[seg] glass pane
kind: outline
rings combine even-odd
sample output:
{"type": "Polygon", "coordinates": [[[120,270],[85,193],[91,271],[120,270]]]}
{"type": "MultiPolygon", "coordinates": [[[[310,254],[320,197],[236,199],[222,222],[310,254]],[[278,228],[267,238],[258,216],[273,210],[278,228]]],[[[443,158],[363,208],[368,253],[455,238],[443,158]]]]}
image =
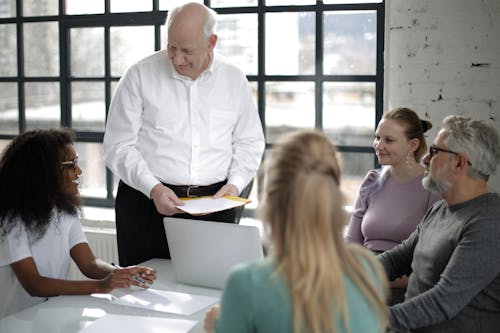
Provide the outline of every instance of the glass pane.
{"type": "Polygon", "coordinates": [[[118,86],[118,81],[112,81],[111,84],[111,96],[113,96],[116,90],[117,84],[118,86]]]}
{"type": "Polygon", "coordinates": [[[122,76],[131,65],[154,52],[154,26],[139,26],[137,27],[112,27],[110,30],[110,41],[111,63],[111,76],[122,76]]]}
{"type": "Polygon", "coordinates": [[[73,82],[71,91],[72,105],[72,127],[78,130],[89,131],[95,131],[100,132],[104,131],[105,109],[105,89],[104,82],[73,82]]]}
{"type": "Polygon", "coordinates": [[[250,81],[249,84],[252,93],[253,99],[254,97],[254,102],[257,107],[258,103],[258,83],[254,81],[250,81]]]}
{"type": "Polygon", "coordinates": [[[267,142],[272,143],[283,133],[301,128],[315,128],[315,122],[314,83],[310,82],[268,82],[265,87],[266,91],[266,110],[265,117],[267,142]]]}
{"type": "Polygon", "coordinates": [[[104,13],[104,0],[84,0],[86,1],[78,0],[65,0],[65,8],[66,14],[72,15],[83,14],[95,14],[104,13]]]}
{"type": "Polygon", "coordinates": [[[12,140],[0,140],[0,158],[3,154],[4,150],[11,141],[12,140]]]}
{"type": "Polygon", "coordinates": [[[143,1],[131,0],[111,0],[110,7],[111,12],[133,12],[152,11],[152,0],[147,1],[141,0],[143,1]]]}
{"type": "Polygon", "coordinates": [[[324,74],[339,75],[371,75],[376,74],[376,11],[347,11],[345,12],[329,12],[324,14],[324,74]]]}
{"type": "Polygon", "coordinates": [[[0,76],[17,76],[17,51],[16,28],[16,24],[0,24],[0,44],[2,45],[0,48],[0,76]]]}
{"type": "Polygon", "coordinates": [[[341,186],[344,192],[346,201],[346,205],[350,206],[354,205],[359,187],[367,172],[374,167],[374,154],[366,153],[346,153],[344,152],[340,154],[342,162],[342,173],[341,186]]]}
{"type": "Polygon", "coordinates": [[[44,1],[36,0],[23,0],[23,16],[39,16],[58,15],[58,0],[42,0],[44,1]]]}
{"type": "Polygon", "coordinates": [[[189,0],[160,0],[159,3],[159,9],[162,10],[169,10],[177,6],[179,6],[189,2],[192,2],[203,3],[203,0],[193,0],[195,1],[189,0]]]}
{"type": "Polygon", "coordinates": [[[257,0],[212,0],[211,2],[211,6],[214,7],[238,7],[257,6],[258,3],[257,0]]]}
{"type": "Polygon", "coordinates": [[[371,146],[375,128],[375,83],[352,83],[324,82],[323,109],[323,128],[324,132],[335,140],[340,145],[365,146],[371,146]]]}
{"type": "Polygon", "coordinates": [[[19,134],[18,109],[18,94],[17,83],[0,83],[0,134],[19,134]]]}
{"type": "Polygon", "coordinates": [[[16,2],[18,1],[12,0],[2,0],[0,3],[0,18],[16,17],[16,2]]]}
{"type": "Polygon", "coordinates": [[[326,4],[339,4],[356,3],[380,3],[383,1],[381,0],[323,0],[323,3],[326,4]]]}
{"type": "Polygon", "coordinates": [[[258,48],[257,41],[258,36],[257,25],[257,14],[235,14],[231,15],[218,15],[219,20],[217,24],[217,33],[219,37],[217,43],[217,52],[228,58],[242,70],[246,75],[256,75],[258,63],[258,48]]]}
{"type": "Polygon", "coordinates": [[[266,14],[266,35],[265,39],[266,49],[266,74],[271,75],[295,75],[314,74],[315,70],[315,14],[312,12],[307,12],[295,13],[285,12],[283,13],[270,13],[266,14]]]}
{"type": "Polygon", "coordinates": [[[102,157],[102,143],[90,143],[76,142],[74,146],[79,158],[79,165],[83,172],[80,178],[80,192],[82,197],[106,198],[107,194],[106,189],[106,177],[105,166],[102,157]]]}
{"type": "Polygon", "coordinates": [[[104,28],[75,28],[70,30],[71,46],[71,75],[79,77],[96,76],[104,76],[104,28]]]}
{"type": "Polygon", "coordinates": [[[27,76],[59,76],[59,49],[58,22],[45,22],[43,23],[24,23],[24,45],[25,67],[25,72],[27,76]]]}
{"type": "Polygon", "coordinates": [[[119,179],[120,180],[117,176],[113,175],[112,174],[113,180],[113,198],[116,198],[117,191],[119,183],[119,179]]]}
{"type": "Polygon", "coordinates": [[[33,129],[40,128],[44,129],[60,127],[60,101],[59,82],[27,82],[25,85],[26,111],[26,117],[27,129],[33,129]]]}
{"type": "MultiPolygon", "coordinates": [[[[160,47],[161,49],[165,49],[166,48],[168,43],[167,30],[166,26],[165,24],[160,27],[160,47]]],[[[216,47],[218,47],[217,45],[216,47]]]]}
{"type": "Polygon", "coordinates": [[[269,6],[280,5],[280,6],[291,5],[305,5],[316,4],[316,0],[265,0],[265,4],[269,6]]]}

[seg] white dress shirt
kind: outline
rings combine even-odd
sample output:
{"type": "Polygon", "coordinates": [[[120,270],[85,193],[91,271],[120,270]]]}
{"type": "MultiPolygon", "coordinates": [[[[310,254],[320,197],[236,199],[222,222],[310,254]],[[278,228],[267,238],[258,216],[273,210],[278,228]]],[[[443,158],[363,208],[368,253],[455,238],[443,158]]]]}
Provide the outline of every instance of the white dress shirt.
{"type": "Polygon", "coordinates": [[[218,56],[214,57],[209,67],[195,81],[179,74],[168,59],[166,50],[161,50],[134,64],[120,80],[111,103],[103,142],[105,162],[112,172],[129,185],[149,197],[153,187],[160,182],[175,185],[209,185],[226,179],[241,191],[255,175],[261,159],[265,145],[260,119],[254,103],[246,77],[239,69],[218,56]]]}

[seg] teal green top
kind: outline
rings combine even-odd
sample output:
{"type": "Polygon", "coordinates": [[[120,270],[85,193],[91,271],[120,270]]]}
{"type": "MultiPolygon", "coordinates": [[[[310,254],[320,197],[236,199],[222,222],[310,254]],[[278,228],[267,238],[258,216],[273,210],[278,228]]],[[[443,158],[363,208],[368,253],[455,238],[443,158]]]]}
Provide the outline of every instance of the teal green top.
{"type": "MultiPolygon", "coordinates": [[[[221,310],[215,325],[215,332],[219,333],[250,332],[289,333],[293,332],[292,305],[290,296],[284,279],[275,274],[276,270],[275,264],[270,258],[264,260],[238,265],[232,272],[226,283],[221,300],[221,310]]],[[[374,332],[381,333],[376,315],[363,295],[348,278],[344,278],[344,284],[349,316],[351,333],[370,333],[374,332]]],[[[332,314],[337,332],[345,333],[339,314],[332,314]]],[[[375,279],[374,273],[366,271],[375,279]]],[[[382,293],[382,286],[379,287],[382,293]]]]}

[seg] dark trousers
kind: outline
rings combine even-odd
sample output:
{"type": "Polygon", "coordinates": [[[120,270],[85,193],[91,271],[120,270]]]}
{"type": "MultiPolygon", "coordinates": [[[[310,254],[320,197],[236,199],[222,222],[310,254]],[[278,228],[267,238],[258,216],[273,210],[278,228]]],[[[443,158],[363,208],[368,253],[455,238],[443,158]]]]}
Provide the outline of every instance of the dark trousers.
{"type": "MultiPolygon", "coordinates": [[[[170,259],[170,255],[166,238],[163,222],[164,216],[157,212],[153,200],[147,197],[141,192],[134,189],[120,181],[118,188],[115,206],[116,226],[119,261],[121,266],[128,266],[135,265],[153,258],[161,258],[170,259]]],[[[234,222],[235,218],[235,213],[234,209],[227,210],[201,216],[195,216],[188,214],[177,214],[172,217],[181,218],[213,221],[226,222],[234,222]]],[[[207,193],[203,195],[214,195],[216,191],[212,193],[207,193]]]]}

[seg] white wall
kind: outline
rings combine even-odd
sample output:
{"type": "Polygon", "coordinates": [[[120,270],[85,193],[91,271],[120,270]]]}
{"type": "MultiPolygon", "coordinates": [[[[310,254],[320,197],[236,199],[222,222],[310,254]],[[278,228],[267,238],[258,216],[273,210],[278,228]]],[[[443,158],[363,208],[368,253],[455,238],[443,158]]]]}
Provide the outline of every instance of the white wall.
{"type": "MultiPolygon", "coordinates": [[[[500,0],[387,0],[386,5],[385,86],[385,110],[403,105],[412,108],[418,112],[421,117],[431,120],[434,127],[429,133],[428,139],[431,143],[436,134],[442,119],[448,114],[460,114],[491,121],[500,132],[500,0]]],[[[496,191],[500,191],[500,176],[497,175],[490,180],[490,187],[496,191]]]]}

